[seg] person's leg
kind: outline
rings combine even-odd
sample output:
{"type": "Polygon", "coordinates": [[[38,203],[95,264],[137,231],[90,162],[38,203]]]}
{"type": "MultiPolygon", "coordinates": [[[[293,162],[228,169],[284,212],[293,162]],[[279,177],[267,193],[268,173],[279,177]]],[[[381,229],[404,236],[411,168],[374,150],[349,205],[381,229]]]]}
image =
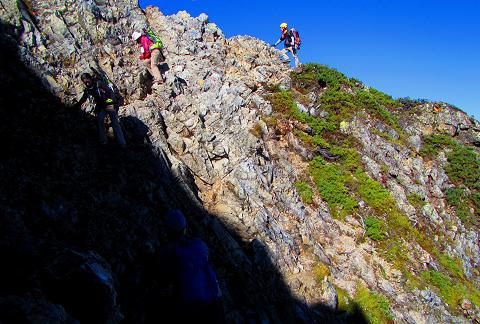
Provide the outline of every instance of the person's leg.
{"type": "Polygon", "coordinates": [[[159,62],[159,58],[161,54],[160,51],[161,50],[154,50],[151,54],[151,68],[152,74],[154,78],[154,82],[162,83],[163,81],[163,77],[162,79],[161,73],[158,66],[159,62]]]}
{"type": "Polygon", "coordinates": [[[123,132],[120,125],[118,117],[118,113],[115,110],[114,106],[109,106],[106,110],[106,111],[109,115],[114,133],[116,139],[118,144],[122,146],[126,145],[126,143],[123,132]]]}
{"type": "Polygon", "coordinates": [[[99,110],[98,108],[97,118],[97,122],[98,132],[101,145],[102,144],[107,144],[108,142],[106,135],[105,125],[104,122],[106,114],[105,110],[101,108],[99,110]]]}
{"type": "Polygon", "coordinates": [[[293,48],[292,49],[292,54],[294,58],[295,62],[295,66],[301,65],[300,64],[300,62],[298,57],[298,53],[297,49],[293,48]]]}
{"type": "Polygon", "coordinates": [[[287,51],[289,51],[289,48],[284,48],[284,49],[280,51],[280,53],[282,57],[282,59],[286,62],[288,61],[289,63],[290,59],[287,54],[287,51]]]}
{"type": "Polygon", "coordinates": [[[146,59],[142,61],[142,63],[146,68],[149,73],[153,76],[151,66],[151,57],[150,59],[146,59]]]}

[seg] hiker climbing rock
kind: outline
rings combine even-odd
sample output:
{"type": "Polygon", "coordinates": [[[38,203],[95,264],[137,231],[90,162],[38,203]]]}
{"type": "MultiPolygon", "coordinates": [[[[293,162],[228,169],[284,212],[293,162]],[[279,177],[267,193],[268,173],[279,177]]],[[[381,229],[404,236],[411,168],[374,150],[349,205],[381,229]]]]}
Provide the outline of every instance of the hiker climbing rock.
{"type": "Polygon", "coordinates": [[[139,57],[143,62],[145,66],[154,79],[153,84],[162,84],[164,81],[162,74],[158,66],[161,60],[164,61],[163,51],[162,53],[163,44],[159,37],[155,35],[152,31],[147,31],[145,29],[143,33],[137,32],[132,33],[132,39],[141,45],[141,53],[142,53],[139,57]]]}
{"type": "Polygon", "coordinates": [[[118,119],[118,114],[115,106],[116,104],[114,92],[112,88],[104,82],[94,77],[88,73],[82,73],[81,79],[85,86],[83,94],[81,98],[74,106],[79,108],[89,98],[93,98],[95,102],[95,113],[96,113],[99,136],[101,144],[106,144],[108,143],[105,126],[105,118],[107,114],[110,118],[111,123],[115,137],[119,145],[123,147],[126,145],[125,138],[118,119]]]}
{"type": "Polygon", "coordinates": [[[290,52],[294,58],[295,62],[295,66],[301,65],[300,64],[297,53],[300,48],[301,43],[300,36],[297,30],[293,28],[289,30],[287,23],[282,23],[280,26],[281,31],[281,35],[275,44],[272,44],[272,47],[276,47],[279,43],[284,42],[284,48],[281,52],[282,57],[285,63],[289,63],[290,59],[287,54],[287,52],[290,52]]]}
{"type": "Polygon", "coordinates": [[[171,282],[173,290],[174,308],[179,308],[174,310],[178,323],[191,323],[195,322],[208,323],[224,323],[223,305],[221,299],[221,293],[216,275],[209,262],[209,251],[207,246],[200,238],[192,239],[187,238],[186,233],[186,219],[182,212],[178,210],[170,210],[166,215],[164,223],[167,231],[167,234],[171,242],[162,249],[160,260],[162,269],[168,268],[167,277],[171,278],[171,282]]]}

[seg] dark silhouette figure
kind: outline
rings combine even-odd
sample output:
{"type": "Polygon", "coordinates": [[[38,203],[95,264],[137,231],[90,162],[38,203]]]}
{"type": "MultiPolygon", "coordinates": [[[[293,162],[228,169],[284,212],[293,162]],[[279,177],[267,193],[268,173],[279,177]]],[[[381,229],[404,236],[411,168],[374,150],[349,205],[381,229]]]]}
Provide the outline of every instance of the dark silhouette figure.
{"type": "Polygon", "coordinates": [[[201,322],[206,323],[225,323],[220,288],[214,271],[209,262],[209,250],[206,244],[199,238],[188,238],[186,234],[187,223],[185,217],[180,210],[170,210],[165,214],[164,225],[169,242],[159,250],[158,267],[159,271],[165,279],[164,283],[168,285],[167,289],[171,305],[169,312],[171,318],[183,323],[201,322]]]}

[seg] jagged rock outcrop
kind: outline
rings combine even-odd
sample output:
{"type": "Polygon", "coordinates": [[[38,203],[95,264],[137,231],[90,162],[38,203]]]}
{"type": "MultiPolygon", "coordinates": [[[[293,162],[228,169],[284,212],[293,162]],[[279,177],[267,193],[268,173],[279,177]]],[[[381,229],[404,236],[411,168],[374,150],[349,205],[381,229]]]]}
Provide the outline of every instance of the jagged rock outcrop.
{"type": "MultiPolygon", "coordinates": [[[[368,237],[365,219],[376,212],[361,194],[353,194],[359,209],[337,219],[328,200],[317,192],[306,204],[296,183],[309,181],[310,160],[318,153],[297,135],[313,132],[290,111],[279,115],[270,96],[279,89],[289,90],[297,96],[295,106],[304,114],[326,120],[334,113],[317,104],[331,86],[326,82],[291,79],[291,69],[279,61],[278,52],[260,40],[245,35],[226,39],[219,28],[204,14],[194,18],[184,11],[167,17],[156,8],[139,9],[137,1],[1,1],[2,42],[9,51],[2,54],[2,89],[2,108],[9,99],[17,103],[7,113],[1,134],[12,144],[0,169],[10,175],[3,178],[1,204],[3,210],[1,250],[14,258],[5,281],[12,279],[10,286],[0,291],[0,310],[10,309],[9,318],[30,321],[77,322],[157,321],[162,319],[161,297],[154,293],[159,274],[154,273],[156,252],[165,241],[160,215],[168,208],[181,208],[189,214],[192,234],[203,236],[212,250],[212,258],[221,282],[228,322],[316,322],[352,320],[341,308],[357,299],[361,308],[368,297],[385,306],[364,289],[380,294],[389,301],[382,317],[410,323],[449,321],[461,322],[478,317],[478,308],[467,301],[460,306],[450,305],[429,286],[410,287],[412,279],[446,267],[420,243],[408,237],[398,238],[407,249],[408,272],[389,257],[389,250],[368,237]],[[83,90],[78,76],[85,71],[94,72],[114,83],[123,101],[120,113],[130,147],[126,153],[97,147],[94,128],[89,114],[68,107],[83,90]],[[138,60],[136,45],[130,39],[131,32],[149,26],[162,38],[166,60],[160,66],[166,77],[165,84],[152,89],[151,81],[138,60]],[[18,55],[11,65],[5,64],[7,55],[18,55]],[[91,302],[98,307],[85,314],[91,302]],[[14,269],[24,266],[24,271],[16,274],[14,269]]],[[[447,134],[463,145],[478,146],[480,130],[479,122],[446,104],[416,103],[405,113],[397,109],[398,128],[364,108],[356,111],[353,119],[341,123],[337,141],[348,137],[359,156],[366,175],[387,189],[400,213],[406,216],[413,228],[439,235],[430,238],[445,260],[461,260],[461,276],[477,288],[480,254],[477,227],[465,225],[446,202],[444,189],[456,187],[446,172],[448,150],[429,160],[419,154],[429,134],[447,134]],[[417,206],[411,197],[421,197],[421,207],[417,206]]],[[[339,86],[340,91],[354,95],[357,88],[368,92],[368,88],[359,83],[339,86]]],[[[351,184],[364,176],[353,173],[351,184]]],[[[327,148],[322,148],[325,157],[330,155],[327,148]]],[[[477,298],[476,292],[463,297],[477,298]]]]}

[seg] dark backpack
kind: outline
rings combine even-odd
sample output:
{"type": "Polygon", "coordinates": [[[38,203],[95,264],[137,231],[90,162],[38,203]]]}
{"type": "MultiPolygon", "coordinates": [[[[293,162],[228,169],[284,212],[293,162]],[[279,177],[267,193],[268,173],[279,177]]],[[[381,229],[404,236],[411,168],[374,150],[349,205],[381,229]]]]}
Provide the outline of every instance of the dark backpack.
{"type": "Polygon", "coordinates": [[[290,31],[291,35],[293,36],[295,40],[295,44],[293,45],[297,45],[297,49],[300,49],[301,41],[301,39],[298,31],[294,28],[293,27],[290,31]]]}

